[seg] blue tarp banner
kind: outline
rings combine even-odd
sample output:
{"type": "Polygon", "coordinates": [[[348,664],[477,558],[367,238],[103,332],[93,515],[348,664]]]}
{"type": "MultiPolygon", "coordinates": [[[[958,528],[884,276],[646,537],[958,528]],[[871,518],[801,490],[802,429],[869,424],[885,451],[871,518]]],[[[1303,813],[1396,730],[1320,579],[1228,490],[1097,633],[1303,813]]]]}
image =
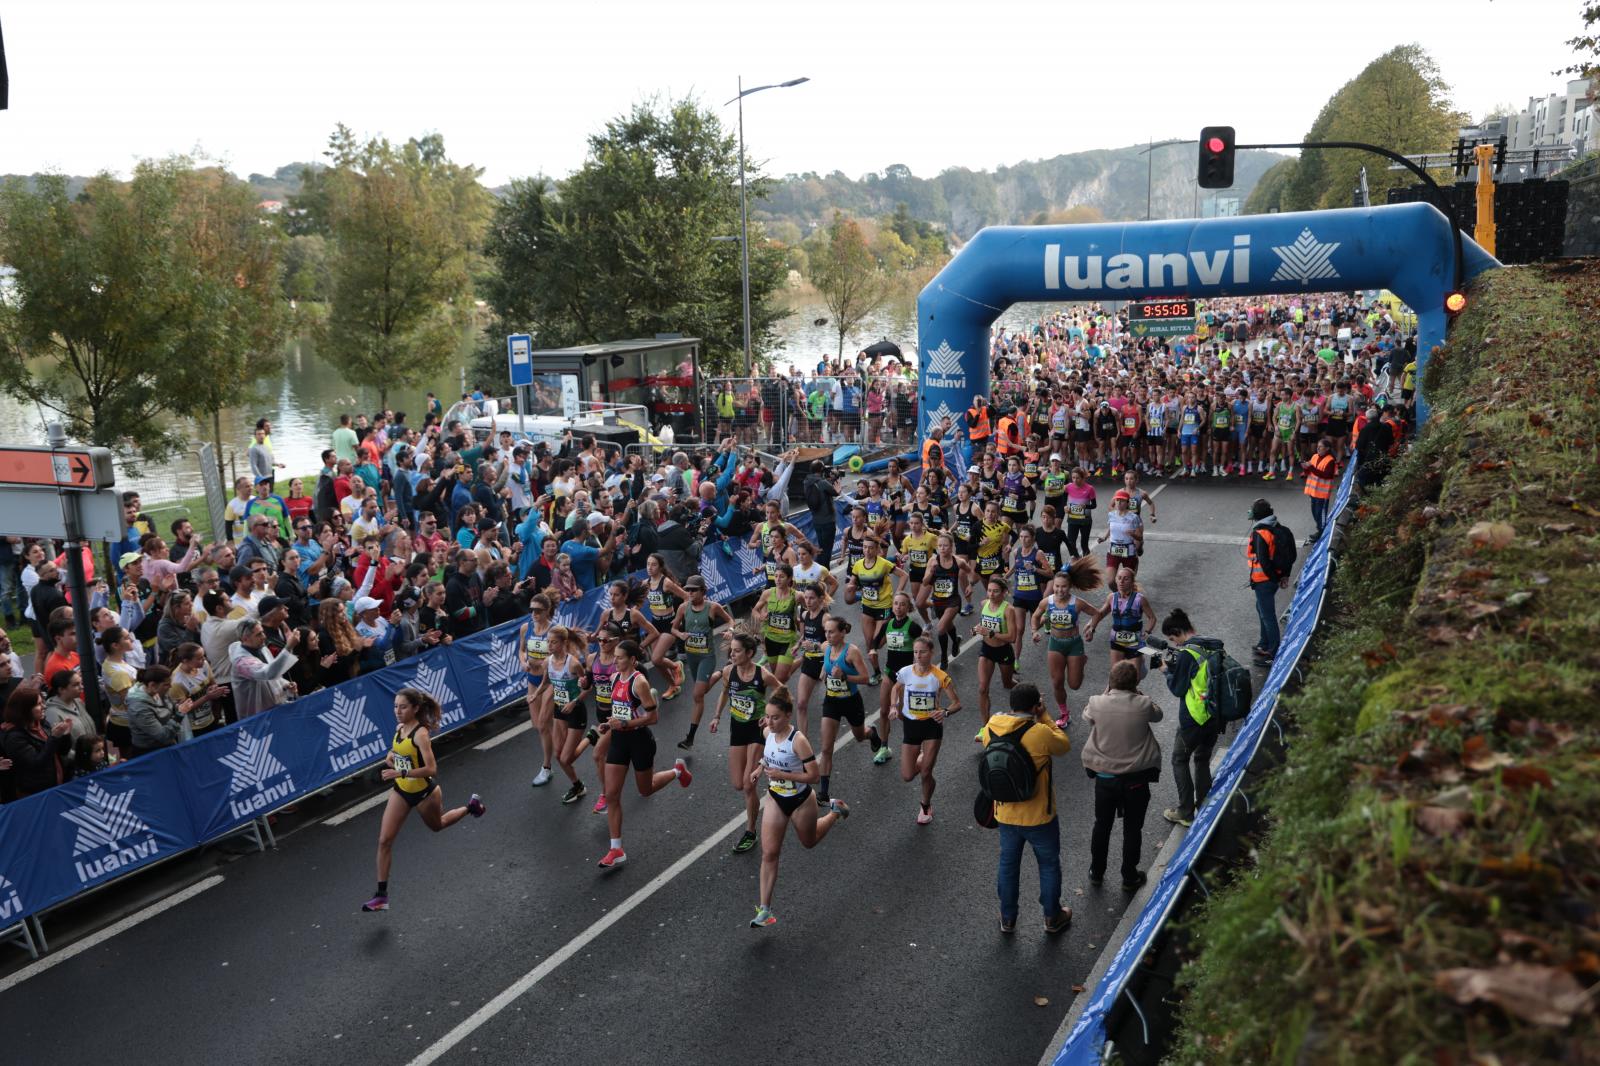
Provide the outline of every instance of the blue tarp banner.
{"type": "Polygon", "coordinates": [[[1054,1066],[1093,1066],[1099,1062],[1106,1037],[1106,1019],[1140,959],[1162,929],[1190,870],[1205,848],[1271,721],[1279,694],[1311,638],[1317,624],[1329,570],[1329,555],[1334,523],[1350,499],[1355,463],[1349,464],[1330,507],[1323,534],[1304,561],[1284,627],[1278,655],[1262,689],[1215,772],[1211,790],[1180,845],[1166,865],[1161,878],[1097,986],[1054,1061],[1054,1066]]]}
{"type": "MultiPolygon", "coordinates": [[[[406,686],[430,693],[441,705],[443,734],[519,700],[527,689],[520,658],[525,620],[513,620],[331,688],[318,691],[195,740],[140,757],[94,775],[0,807],[0,929],[120,875],[218,838],[273,810],[383,761],[395,726],[393,697],[406,686]]],[[[726,605],[765,587],[761,554],[742,542],[711,543],[702,555],[701,568],[711,598],[726,605]]],[[[604,585],[557,609],[555,622],[593,631],[610,597],[604,585]]],[[[809,537],[815,536],[809,513],[789,517],[809,537]]]]}

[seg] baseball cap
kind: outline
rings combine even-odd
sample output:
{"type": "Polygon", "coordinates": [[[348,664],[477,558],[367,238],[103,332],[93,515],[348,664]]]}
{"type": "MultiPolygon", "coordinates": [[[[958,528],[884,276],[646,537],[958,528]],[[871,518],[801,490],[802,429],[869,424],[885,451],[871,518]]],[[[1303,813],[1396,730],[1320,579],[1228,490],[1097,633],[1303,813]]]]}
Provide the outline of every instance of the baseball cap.
{"type": "Polygon", "coordinates": [[[264,617],[279,608],[285,606],[284,601],[275,596],[270,595],[262,598],[257,607],[257,613],[259,617],[264,617]]]}
{"type": "Polygon", "coordinates": [[[1113,500],[1121,499],[1126,501],[1131,500],[1130,494],[1125,490],[1117,490],[1113,495],[1113,500]]]}
{"type": "Polygon", "coordinates": [[[705,589],[706,585],[704,578],[697,574],[689,576],[684,582],[683,586],[685,590],[705,589]]]}
{"type": "Polygon", "coordinates": [[[143,553],[138,551],[130,551],[121,555],[118,561],[119,567],[125,568],[134,563],[143,561],[145,557],[143,553]]]}
{"type": "Polygon", "coordinates": [[[355,613],[359,614],[371,610],[376,609],[381,607],[381,601],[369,596],[364,596],[356,599],[353,606],[355,613]]]}

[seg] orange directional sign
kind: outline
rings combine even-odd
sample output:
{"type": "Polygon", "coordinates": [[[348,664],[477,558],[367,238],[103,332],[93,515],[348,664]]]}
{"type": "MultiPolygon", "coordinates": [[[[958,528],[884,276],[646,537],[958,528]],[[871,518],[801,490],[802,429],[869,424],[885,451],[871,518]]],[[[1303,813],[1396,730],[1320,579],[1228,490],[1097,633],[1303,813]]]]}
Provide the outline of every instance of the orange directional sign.
{"type": "Polygon", "coordinates": [[[53,450],[47,447],[0,446],[0,485],[22,485],[91,490],[108,487],[114,484],[114,473],[109,449],[89,448],[53,450]]]}

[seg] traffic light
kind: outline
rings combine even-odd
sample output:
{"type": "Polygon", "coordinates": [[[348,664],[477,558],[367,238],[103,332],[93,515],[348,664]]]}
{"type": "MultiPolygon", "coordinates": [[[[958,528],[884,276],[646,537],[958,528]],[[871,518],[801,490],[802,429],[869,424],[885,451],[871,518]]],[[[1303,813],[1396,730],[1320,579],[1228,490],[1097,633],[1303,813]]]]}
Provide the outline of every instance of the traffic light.
{"type": "Polygon", "coordinates": [[[1209,126],[1202,129],[1199,140],[1198,184],[1202,188],[1214,189],[1229,188],[1234,184],[1235,129],[1228,126],[1209,126]]]}

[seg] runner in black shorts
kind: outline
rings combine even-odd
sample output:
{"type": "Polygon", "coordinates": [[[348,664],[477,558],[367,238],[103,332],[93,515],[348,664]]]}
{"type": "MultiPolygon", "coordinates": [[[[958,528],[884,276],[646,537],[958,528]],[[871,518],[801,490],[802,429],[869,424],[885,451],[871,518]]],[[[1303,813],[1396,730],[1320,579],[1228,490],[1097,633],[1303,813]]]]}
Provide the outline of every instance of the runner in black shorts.
{"type": "Polygon", "coordinates": [[[932,627],[937,634],[941,651],[941,668],[948,669],[950,657],[960,653],[960,642],[956,621],[961,603],[961,587],[971,580],[971,564],[956,555],[954,538],[947,533],[939,536],[935,555],[929,562],[922,579],[921,606],[932,604],[932,627]]]}
{"type": "Polygon", "coordinates": [[[622,843],[623,816],[621,794],[628,766],[633,766],[637,790],[641,796],[648,796],[676,780],[685,789],[692,783],[692,776],[683,760],[678,758],[672,770],[653,771],[657,743],[649,727],[659,719],[656,696],[639,669],[642,649],[634,640],[619,641],[614,654],[618,674],[612,688],[610,717],[598,727],[611,737],[604,773],[610,848],[598,865],[604,870],[611,870],[627,862],[622,843]]]}
{"type": "Polygon", "coordinates": [[[746,829],[733,848],[734,853],[745,853],[753,848],[757,839],[755,830],[760,801],[750,772],[758,766],[763,738],[761,721],[767,693],[783,688],[783,682],[774,674],[755,662],[758,643],[755,637],[744,633],[732,634],[729,644],[730,666],[723,672],[723,691],[709,728],[710,733],[716,733],[724,710],[728,710],[730,718],[728,771],[731,786],[744,795],[746,803],[746,829]]]}
{"type": "Polygon", "coordinates": [[[916,641],[913,662],[896,672],[893,693],[897,712],[903,723],[901,754],[902,779],[909,782],[921,776],[921,797],[916,819],[917,825],[928,825],[932,820],[932,799],[936,784],[932,775],[944,733],[943,725],[945,717],[960,710],[960,702],[951,679],[943,671],[932,666],[933,641],[923,636],[916,641]],[[941,691],[950,697],[949,706],[940,706],[938,701],[941,691]]]}
{"type": "Polygon", "coordinates": [[[819,586],[812,585],[801,590],[800,631],[799,651],[800,661],[796,711],[801,732],[805,733],[810,699],[822,676],[823,647],[826,641],[825,624],[827,617],[825,594],[819,586]]]}
{"type": "Polygon", "coordinates": [[[868,680],[866,661],[858,645],[845,645],[845,637],[851,630],[850,622],[830,616],[825,623],[826,643],[823,650],[823,677],[825,690],[821,731],[819,802],[828,803],[833,750],[841,718],[847,721],[856,740],[868,740],[868,735],[864,727],[865,713],[858,686],[868,680]]]}
{"type": "Polygon", "coordinates": [[[1010,606],[1004,598],[1009,584],[1002,576],[992,576],[988,582],[988,596],[981,606],[979,620],[973,629],[973,635],[982,639],[978,672],[980,713],[986,722],[989,715],[989,688],[996,665],[1000,668],[1004,687],[1008,690],[1014,686],[1014,638],[1010,624],[1010,606]]]}

